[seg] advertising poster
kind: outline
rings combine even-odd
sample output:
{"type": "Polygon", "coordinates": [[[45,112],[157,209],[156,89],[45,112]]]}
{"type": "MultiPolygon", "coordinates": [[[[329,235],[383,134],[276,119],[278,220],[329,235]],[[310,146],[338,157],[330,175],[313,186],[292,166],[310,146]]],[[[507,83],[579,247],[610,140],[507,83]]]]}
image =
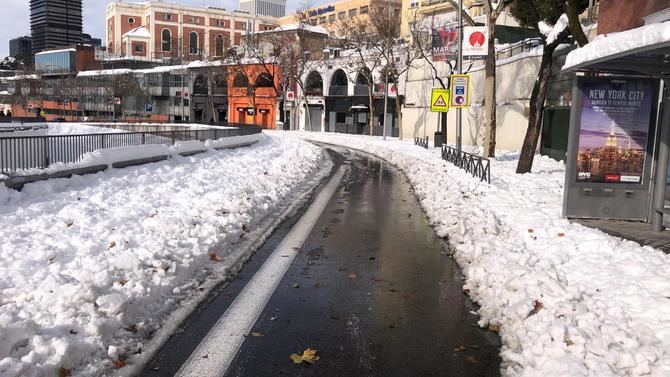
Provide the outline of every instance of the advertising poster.
{"type": "Polygon", "coordinates": [[[642,178],[646,155],[646,150],[651,118],[653,95],[653,86],[651,80],[607,78],[598,80],[584,82],[582,86],[582,108],[579,137],[577,163],[577,181],[596,183],[642,183],[642,178]]]}
{"type": "Polygon", "coordinates": [[[484,56],[488,55],[488,27],[464,27],[463,48],[463,56],[484,56]]]}
{"type": "Polygon", "coordinates": [[[432,28],[432,57],[433,61],[444,61],[453,59],[457,56],[458,38],[458,33],[456,27],[452,26],[445,26],[445,27],[432,28]]]}

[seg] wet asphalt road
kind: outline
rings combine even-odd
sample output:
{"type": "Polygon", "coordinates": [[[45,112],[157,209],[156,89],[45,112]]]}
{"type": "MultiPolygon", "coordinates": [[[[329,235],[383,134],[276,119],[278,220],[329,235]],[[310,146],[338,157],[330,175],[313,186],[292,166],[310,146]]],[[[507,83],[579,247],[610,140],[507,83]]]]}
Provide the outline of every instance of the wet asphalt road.
{"type": "MultiPolygon", "coordinates": [[[[343,163],[350,166],[350,170],[254,326],[254,336],[248,336],[225,376],[459,376],[499,376],[499,339],[496,334],[478,328],[472,303],[463,295],[460,269],[449,256],[446,243],[435,235],[403,174],[382,161],[366,155],[338,149],[331,151],[336,169],[343,163]],[[317,349],[320,360],[313,366],[293,365],[289,358],[290,353],[300,353],[307,348],[317,349]]],[[[298,218],[291,218],[283,225],[244,268],[239,277],[222,289],[188,321],[182,332],[173,336],[141,375],[151,376],[172,376],[213,324],[298,218]]]]}

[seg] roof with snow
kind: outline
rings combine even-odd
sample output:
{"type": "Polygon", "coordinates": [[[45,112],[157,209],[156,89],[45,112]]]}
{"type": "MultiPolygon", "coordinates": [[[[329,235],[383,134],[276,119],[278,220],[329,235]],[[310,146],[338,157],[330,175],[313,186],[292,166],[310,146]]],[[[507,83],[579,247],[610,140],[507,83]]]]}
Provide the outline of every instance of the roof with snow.
{"type": "Polygon", "coordinates": [[[48,54],[63,52],[76,52],[76,48],[68,48],[64,49],[50,50],[40,52],[35,54],[35,56],[41,55],[48,54]]]}
{"type": "Polygon", "coordinates": [[[328,30],[321,26],[316,26],[308,24],[293,23],[289,24],[281,25],[271,30],[260,31],[255,34],[265,33],[282,32],[282,31],[286,32],[291,31],[304,30],[312,33],[329,35],[328,30]]]}
{"type": "Polygon", "coordinates": [[[147,30],[145,26],[139,26],[129,31],[121,36],[123,37],[146,38],[150,38],[151,36],[150,32],[147,30]]]}
{"type": "Polygon", "coordinates": [[[129,69],[110,69],[106,70],[96,70],[84,71],[80,71],[77,76],[80,77],[104,76],[122,75],[125,74],[133,73],[133,70],[129,69]]]}
{"type": "Polygon", "coordinates": [[[594,40],[583,47],[570,52],[567,57],[563,70],[599,70],[632,72],[656,75],[670,72],[670,22],[656,23],[625,31],[599,36],[594,40]]]}

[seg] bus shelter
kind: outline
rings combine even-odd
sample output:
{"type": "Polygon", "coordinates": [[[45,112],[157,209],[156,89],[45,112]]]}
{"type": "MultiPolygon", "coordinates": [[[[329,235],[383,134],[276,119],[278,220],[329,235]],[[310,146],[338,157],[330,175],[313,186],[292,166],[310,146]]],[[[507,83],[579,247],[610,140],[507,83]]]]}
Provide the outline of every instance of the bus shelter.
{"type": "Polygon", "coordinates": [[[562,70],[576,72],[573,84],[563,208],[563,217],[632,220],[651,222],[655,231],[663,230],[663,214],[670,214],[670,208],[666,208],[666,191],[670,153],[670,106],[666,106],[670,98],[670,22],[653,24],[630,30],[599,37],[585,46],[573,51],[568,56],[562,70]]]}

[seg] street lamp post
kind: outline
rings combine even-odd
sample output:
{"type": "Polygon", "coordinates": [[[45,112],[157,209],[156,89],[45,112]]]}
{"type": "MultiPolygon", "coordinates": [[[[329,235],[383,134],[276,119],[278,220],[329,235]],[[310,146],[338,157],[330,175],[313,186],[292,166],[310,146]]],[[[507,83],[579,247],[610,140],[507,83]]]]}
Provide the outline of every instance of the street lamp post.
{"type": "MultiPolygon", "coordinates": [[[[458,19],[458,49],[457,72],[458,74],[462,74],[462,65],[463,55],[462,51],[463,43],[463,20],[462,16],[463,8],[463,0],[459,0],[458,19]]],[[[460,153],[462,146],[462,108],[458,107],[456,111],[456,148],[460,153]]],[[[446,134],[445,139],[446,141],[446,134]]]]}

